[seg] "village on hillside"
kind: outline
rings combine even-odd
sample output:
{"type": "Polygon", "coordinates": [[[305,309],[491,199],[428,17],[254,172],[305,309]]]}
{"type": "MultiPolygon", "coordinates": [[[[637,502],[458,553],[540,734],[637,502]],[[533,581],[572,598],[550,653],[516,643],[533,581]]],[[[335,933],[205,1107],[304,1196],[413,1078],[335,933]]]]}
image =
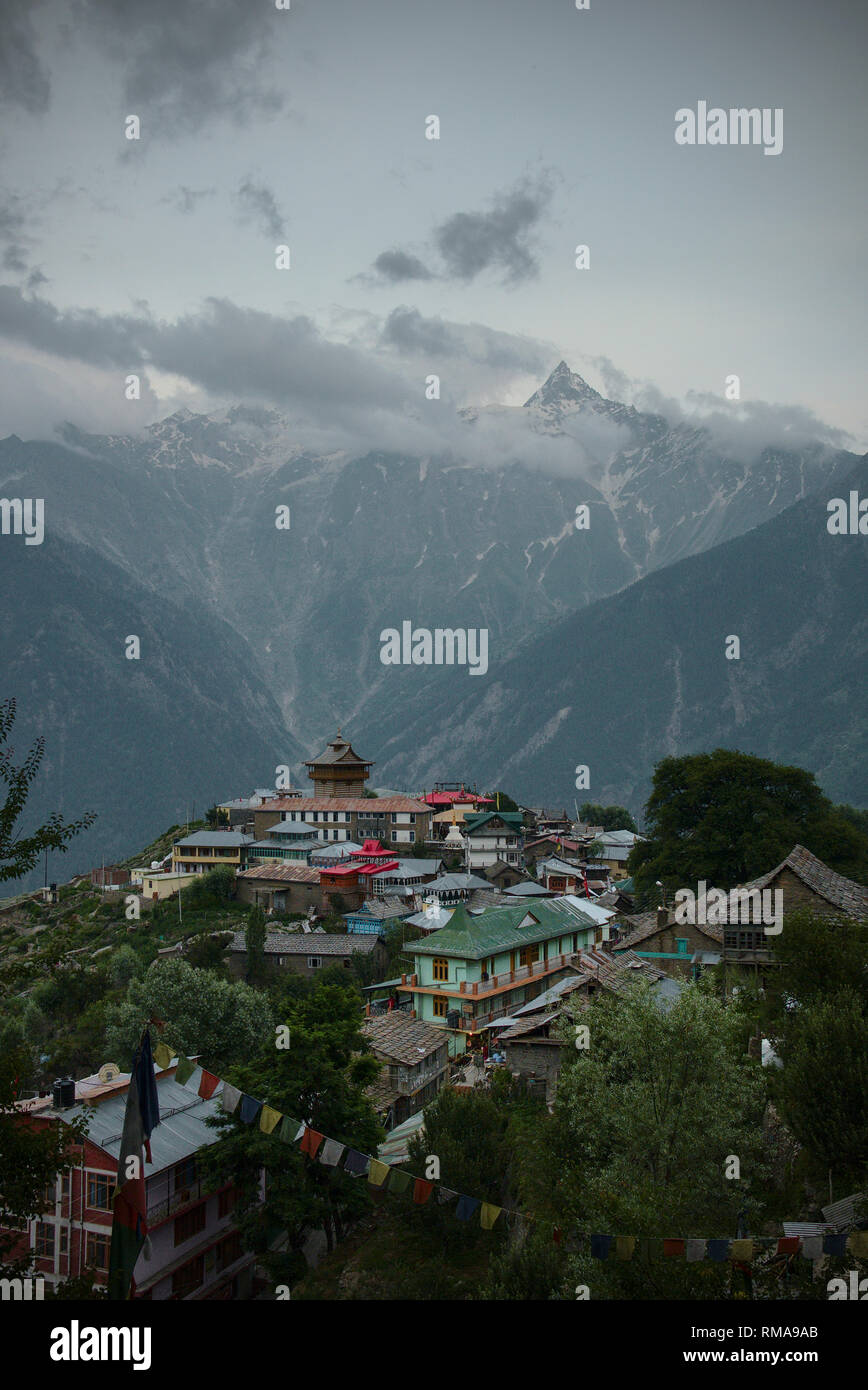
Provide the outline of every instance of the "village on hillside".
{"type": "MultiPolygon", "coordinates": [[[[868,888],[836,871],[800,843],[726,896],[701,883],[699,904],[662,883],[636,888],[630,866],[646,838],[623,808],[582,807],[604,813],[605,825],[564,808],[520,805],[501,792],[481,794],[470,779],[402,793],[369,788],[372,766],[340,732],[306,765],[312,789],[257,789],[213,805],[203,823],[172,831],[146,861],[94,867],[90,874],[0,903],[1,974],[23,1045],[40,1036],[34,1084],[21,1087],[13,1108],[20,1124],[66,1127],[78,1159],[45,1183],[43,1211],[0,1230],[8,1262],[52,1290],[73,1281],[96,1298],[117,1278],[112,1243],[125,1117],[143,1055],[152,1071],[159,1120],[150,1134],[141,1210],[148,1244],[126,1271],[135,1297],[154,1300],[274,1298],[329,1264],[368,1222],[385,1219],[376,1200],[409,1192],[411,1215],[454,1201],[455,1216],[522,1248],[533,1183],[460,1192],[433,1136],[452,1105],[512,1107],[510,1125],[556,1119],[598,1015],[614,1031],[633,1009],[649,1011],[642,1026],[663,1029],[699,996],[703,1009],[741,1008],[737,1065],[755,1076],[783,1067],[761,1004],[790,958],[775,955],[781,924],[800,914],[827,931],[862,930],[868,919],[868,888]],[[352,1083],[369,1119],[358,1127],[298,1081],[308,1112],[286,1113],[278,1097],[247,1092],[244,1073],[267,996],[297,1016],[342,989],[346,1086],[362,1053],[369,1069],[352,1083]],[[313,1203],[290,1232],[266,1205],[271,1166],[286,1161],[283,1141],[321,1204],[323,1181],[350,1183],[341,1216],[313,1203]],[[64,1061],[30,1017],[38,1007],[60,1019],[66,1003],[27,969],[35,959],[83,993],[74,1013],[100,1017],[54,1077],[45,1070],[64,1061]],[[228,1124],[274,1146],[275,1158],[250,1150],[253,1187],[206,1157],[226,1144],[228,1124]],[[87,998],[86,978],[99,970],[115,1001],[107,1011],[87,998]],[[225,1044],[212,1015],[223,1008],[244,1017],[225,1044]],[[190,1004],[193,974],[214,989],[214,1003],[190,1004]],[[142,984],[159,976],[171,986],[151,998],[142,984]],[[196,1006],[208,1017],[208,1036],[194,1036],[196,1006]]],[[[864,1192],[792,1184],[799,1147],[770,1101],[759,1107],[764,1142],[772,1132],[788,1176],[780,1197],[794,1209],[758,1227],[733,1207],[731,1229],[658,1231],[662,1254],[706,1263],[729,1280],[772,1279],[772,1296],[824,1296],[832,1259],[865,1262],[868,1238],[864,1192]],[[786,1295],[794,1268],[807,1280],[807,1292],[786,1295]]],[[[548,1215],[557,1256],[603,1260],[653,1232],[588,1231],[565,1195],[562,1217],[548,1215]]],[[[333,1002],[316,1025],[328,1030],[333,1002]]]]}

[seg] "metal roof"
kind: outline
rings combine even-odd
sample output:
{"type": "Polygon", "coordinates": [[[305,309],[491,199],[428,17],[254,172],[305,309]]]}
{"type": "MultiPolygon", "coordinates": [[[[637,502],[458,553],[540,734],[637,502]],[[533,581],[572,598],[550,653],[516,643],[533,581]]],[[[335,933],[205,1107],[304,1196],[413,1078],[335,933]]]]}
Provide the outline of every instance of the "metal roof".
{"type": "MultiPolygon", "coordinates": [[[[347,956],[356,953],[368,953],[377,947],[379,939],[378,934],[328,934],[320,931],[288,933],[280,932],[268,933],[264,947],[265,953],[271,955],[347,956]]],[[[246,952],[245,936],[244,932],[236,932],[228,948],[232,952],[246,952]]]]}
{"type": "MultiPolygon", "coordinates": [[[[574,898],[558,897],[535,900],[532,905],[520,903],[506,907],[493,907],[477,916],[471,916],[463,903],[458,905],[448,925],[420,941],[411,943],[410,948],[413,954],[456,956],[466,959],[481,959],[496,952],[544,940],[577,930],[586,931],[599,924],[600,917],[588,911],[584,902],[574,898]]],[[[603,919],[607,921],[613,914],[604,912],[603,919]]],[[[603,910],[594,907],[595,914],[600,914],[603,910]]]]}
{"type": "Polygon", "coordinates": [[[212,846],[219,845],[225,847],[237,848],[251,844],[254,839],[253,835],[227,830],[204,831],[203,829],[174,842],[175,847],[186,846],[212,846]]]}
{"type": "MultiPolygon", "coordinates": [[[[210,1100],[203,1100],[196,1095],[202,1069],[197,1067],[187,1086],[179,1084],[174,1076],[155,1071],[160,1111],[160,1124],[152,1131],[150,1144],[153,1163],[145,1162],[145,1177],[150,1176],[171,1166],[196,1153],[202,1146],[215,1143],[220,1136],[220,1131],[204,1123],[209,1118],[223,1113],[218,1101],[222,1091],[222,1080],[210,1100]]],[[[128,1090],[126,1086],[122,1091],[91,1105],[79,1104],[61,1114],[64,1119],[85,1115],[89,1119],[88,1138],[115,1159],[119,1158],[128,1090]]]]}

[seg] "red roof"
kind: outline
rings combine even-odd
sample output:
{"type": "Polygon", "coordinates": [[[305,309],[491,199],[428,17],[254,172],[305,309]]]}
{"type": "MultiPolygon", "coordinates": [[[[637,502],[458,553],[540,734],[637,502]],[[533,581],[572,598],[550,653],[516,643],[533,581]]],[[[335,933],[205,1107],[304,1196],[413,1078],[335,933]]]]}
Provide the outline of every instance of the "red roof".
{"type": "Polygon", "coordinates": [[[320,869],[320,874],[321,878],[328,875],[333,876],[346,877],[357,874],[359,870],[358,864],[347,865],[341,864],[320,869]]]}
{"type": "Polygon", "coordinates": [[[398,859],[394,859],[385,863],[376,863],[366,864],[356,869],[359,875],[370,876],[381,873],[388,870],[397,869],[399,864],[398,859]]]}
{"type": "Polygon", "coordinates": [[[459,791],[448,791],[432,792],[424,796],[424,801],[430,805],[443,805],[448,806],[456,802],[472,802],[476,805],[484,804],[495,805],[494,799],[461,790],[459,791]]]}

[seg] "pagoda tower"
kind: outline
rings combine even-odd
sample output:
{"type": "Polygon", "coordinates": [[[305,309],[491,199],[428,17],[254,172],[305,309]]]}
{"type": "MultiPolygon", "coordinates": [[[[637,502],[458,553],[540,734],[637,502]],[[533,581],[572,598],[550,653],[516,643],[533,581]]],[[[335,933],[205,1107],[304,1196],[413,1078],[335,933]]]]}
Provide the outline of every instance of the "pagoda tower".
{"type": "Polygon", "coordinates": [[[325,751],[317,757],[305,763],[310,778],[314,785],[314,796],[320,798],[362,798],[365,793],[365,785],[373,763],[364,760],[357,755],[348,741],[344,740],[339,728],[336,738],[329,743],[325,751]]]}

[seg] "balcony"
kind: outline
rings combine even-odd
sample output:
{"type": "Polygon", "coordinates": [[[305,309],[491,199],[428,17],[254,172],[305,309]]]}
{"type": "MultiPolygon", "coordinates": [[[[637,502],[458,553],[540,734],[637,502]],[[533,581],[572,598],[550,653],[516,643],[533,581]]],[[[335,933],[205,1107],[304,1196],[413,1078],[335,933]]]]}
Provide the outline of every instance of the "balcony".
{"type": "Polygon", "coordinates": [[[416,974],[410,976],[402,975],[400,988],[417,990],[430,993],[445,993],[456,997],[456,1003],[461,1003],[461,996],[470,999],[483,998],[513,986],[517,986],[545,976],[568,966],[574,957],[575,952],[569,952],[495,975],[484,981],[435,981],[422,987],[416,974]]]}
{"type": "Polygon", "coordinates": [[[148,1226],[153,1226],[159,1223],[207,1195],[200,1178],[188,1186],[178,1189],[170,1195],[152,1205],[149,1200],[147,1215],[148,1226]]]}

